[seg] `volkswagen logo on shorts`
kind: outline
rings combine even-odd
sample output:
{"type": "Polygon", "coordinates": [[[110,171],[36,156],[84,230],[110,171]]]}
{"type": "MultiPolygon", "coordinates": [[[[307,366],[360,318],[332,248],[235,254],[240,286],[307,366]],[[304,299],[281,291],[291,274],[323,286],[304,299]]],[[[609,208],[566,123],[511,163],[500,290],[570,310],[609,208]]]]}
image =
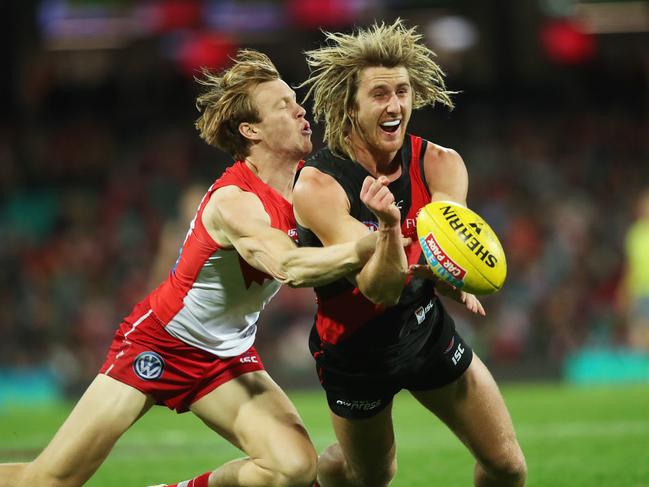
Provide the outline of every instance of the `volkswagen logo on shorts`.
{"type": "Polygon", "coordinates": [[[134,361],[133,368],[137,376],[144,380],[155,380],[161,377],[164,369],[164,362],[161,356],[151,351],[147,351],[139,354],[134,361]]]}

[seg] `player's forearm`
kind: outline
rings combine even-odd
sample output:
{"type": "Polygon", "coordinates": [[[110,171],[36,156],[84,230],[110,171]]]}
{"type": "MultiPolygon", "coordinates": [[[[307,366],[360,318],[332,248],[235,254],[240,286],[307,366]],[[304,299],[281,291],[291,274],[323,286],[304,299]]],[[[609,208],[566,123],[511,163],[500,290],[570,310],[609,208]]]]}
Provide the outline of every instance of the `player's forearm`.
{"type": "Polygon", "coordinates": [[[299,248],[286,252],[282,257],[280,263],[280,272],[285,277],[282,282],[292,287],[309,287],[323,285],[344,277],[362,267],[370,258],[374,251],[377,235],[369,234],[357,241],[320,248],[299,248]]]}
{"type": "Polygon", "coordinates": [[[394,306],[399,300],[407,275],[408,264],[402,244],[400,227],[381,228],[376,232],[377,236],[376,250],[356,278],[357,286],[363,295],[376,304],[387,306],[394,306]]]}

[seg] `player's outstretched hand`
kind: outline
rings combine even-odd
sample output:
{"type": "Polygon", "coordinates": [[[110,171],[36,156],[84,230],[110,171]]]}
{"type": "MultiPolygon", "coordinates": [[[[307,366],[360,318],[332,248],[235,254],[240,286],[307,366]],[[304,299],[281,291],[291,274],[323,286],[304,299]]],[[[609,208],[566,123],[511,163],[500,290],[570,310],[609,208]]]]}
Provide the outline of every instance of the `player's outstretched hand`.
{"type": "Polygon", "coordinates": [[[395,204],[394,196],[388,188],[389,181],[385,176],[381,176],[377,179],[367,175],[364,181],[361,190],[360,196],[361,200],[377,217],[381,223],[389,227],[400,225],[400,210],[395,204]]]}
{"type": "Polygon", "coordinates": [[[454,300],[464,305],[466,309],[475,314],[487,316],[483,306],[476,296],[459,289],[447,282],[437,277],[430,268],[426,265],[415,264],[410,266],[408,271],[410,275],[435,281],[435,287],[438,293],[454,300]]]}

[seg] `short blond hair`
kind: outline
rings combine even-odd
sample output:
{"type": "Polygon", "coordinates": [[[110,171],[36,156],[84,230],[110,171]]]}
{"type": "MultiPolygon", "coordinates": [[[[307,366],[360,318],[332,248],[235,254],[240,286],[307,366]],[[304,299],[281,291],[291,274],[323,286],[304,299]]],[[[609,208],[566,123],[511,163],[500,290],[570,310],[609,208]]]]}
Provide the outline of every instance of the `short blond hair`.
{"type": "Polygon", "coordinates": [[[323,47],[305,52],[311,72],[310,77],[299,86],[309,88],[304,100],[313,95],[313,109],[315,121],[325,120],[324,138],[330,150],[335,154],[353,157],[349,143],[348,136],[354,124],[350,112],[355,106],[360,73],[366,68],[380,66],[390,68],[402,66],[407,70],[413,90],[413,109],[438,103],[454,108],[450,95],[455,93],[446,90],[443,71],[433,60],[436,54],[421,42],[422,36],[413,28],[407,28],[399,18],[390,25],[376,23],[365,29],[359,29],[351,34],[325,32],[327,42],[323,47]]]}
{"type": "Polygon", "coordinates": [[[196,107],[201,113],[195,124],[202,138],[208,143],[228,153],[237,160],[243,160],[249,155],[250,141],[241,135],[238,127],[242,122],[259,123],[261,119],[257,108],[252,101],[251,92],[259,84],[280,78],[278,71],[267,55],[254,50],[239,50],[231,67],[219,73],[213,73],[206,69],[202,69],[202,76],[195,78],[197,82],[207,88],[196,100],[196,107]]]}

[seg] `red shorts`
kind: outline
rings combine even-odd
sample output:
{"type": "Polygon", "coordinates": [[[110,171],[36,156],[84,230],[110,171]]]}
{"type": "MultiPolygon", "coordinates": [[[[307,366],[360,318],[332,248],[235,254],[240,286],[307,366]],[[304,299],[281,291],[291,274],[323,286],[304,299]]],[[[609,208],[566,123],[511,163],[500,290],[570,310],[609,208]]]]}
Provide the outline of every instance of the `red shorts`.
{"type": "Polygon", "coordinates": [[[99,372],[127,384],[152,397],[159,404],[163,404],[179,413],[186,412],[191,404],[226,382],[248,372],[264,370],[264,366],[254,346],[239,356],[220,358],[213,354],[185,343],[169,334],[150,308],[148,298],[135,307],[131,314],[123,321],[116,333],[105,361],[99,372]]]}

